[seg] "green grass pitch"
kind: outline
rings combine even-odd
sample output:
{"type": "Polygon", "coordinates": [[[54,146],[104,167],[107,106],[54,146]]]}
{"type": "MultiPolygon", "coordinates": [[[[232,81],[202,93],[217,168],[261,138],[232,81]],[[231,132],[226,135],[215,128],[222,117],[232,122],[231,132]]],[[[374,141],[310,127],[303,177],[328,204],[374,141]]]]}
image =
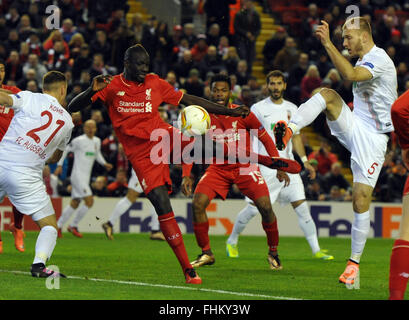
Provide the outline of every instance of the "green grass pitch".
{"type": "MultiPolygon", "coordinates": [[[[216,257],[216,264],[196,269],[204,282],[198,286],[185,284],[183,275],[176,259],[166,242],[148,240],[148,234],[116,234],[113,241],[107,240],[103,234],[85,234],[81,240],[65,232],[63,239],[58,239],[54,253],[48,265],[57,265],[61,272],[73,278],[61,279],[58,290],[46,289],[46,280],[33,278],[28,272],[33,259],[35,243],[37,236],[37,232],[27,232],[25,254],[15,250],[12,235],[8,232],[2,232],[4,251],[0,256],[0,300],[31,299],[43,299],[72,300],[76,299],[101,300],[258,300],[294,299],[331,300],[384,300],[388,298],[389,262],[393,239],[368,239],[361,263],[360,290],[348,289],[338,282],[338,277],[344,269],[350,253],[350,238],[320,238],[321,248],[328,249],[336,258],[332,261],[322,261],[313,258],[305,238],[287,237],[280,237],[279,253],[284,269],[280,271],[270,271],[267,261],[267,246],[265,237],[241,236],[239,243],[240,257],[236,259],[228,258],[225,252],[226,236],[210,236],[212,249],[216,257]]],[[[199,252],[194,236],[188,233],[184,238],[189,257],[192,261],[199,252]]]]}

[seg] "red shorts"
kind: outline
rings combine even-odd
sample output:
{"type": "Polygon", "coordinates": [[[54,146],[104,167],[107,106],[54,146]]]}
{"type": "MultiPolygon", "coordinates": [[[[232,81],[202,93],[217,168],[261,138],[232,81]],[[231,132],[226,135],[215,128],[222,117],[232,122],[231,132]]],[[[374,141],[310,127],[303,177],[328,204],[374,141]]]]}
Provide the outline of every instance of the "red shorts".
{"type": "Polygon", "coordinates": [[[269,191],[264,179],[260,173],[258,165],[252,164],[247,167],[237,167],[232,169],[220,166],[211,165],[200,180],[195,190],[195,193],[202,193],[207,195],[210,201],[218,195],[224,200],[225,200],[232,184],[236,184],[242,193],[249,198],[254,201],[259,198],[265,196],[269,196],[269,191]]]}
{"type": "Polygon", "coordinates": [[[119,141],[123,144],[127,156],[131,164],[146,195],[155,188],[160,186],[167,185],[170,194],[172,183],[169,168],[169,163],[174,163],[174,159],[180,162],[180,155],[185,146],[193,141],[193,137],[189,139],[183,138],[180,132],[177,128],[167,125],[159,129],[168,132],[168,136],[158,139],[158,141],[144,140],[131,136],[122,137],[118,136],[119,141]]]}

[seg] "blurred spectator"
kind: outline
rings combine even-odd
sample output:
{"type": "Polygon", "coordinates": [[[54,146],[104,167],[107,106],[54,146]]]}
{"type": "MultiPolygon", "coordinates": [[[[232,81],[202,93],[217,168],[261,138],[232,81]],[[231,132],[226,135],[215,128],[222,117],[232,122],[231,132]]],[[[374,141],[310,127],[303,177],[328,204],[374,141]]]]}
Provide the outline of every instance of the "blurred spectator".
{"type": "Polygon", "coordinates": [[[405,84],[409,79],[408,65],[404,62],[400,62],[397,68],[397,73],[398,87],[399,95],[403,93],[405,90],[405,84]]]}
{"type": "Polygon", "coordinates": [[[282,27],[279,27],[275,33],[273,35],[271,39],[267,40],[263,48],[263,57],[264,73],[267,73],[266,74],[270,71],[274,69],[274,59],[279,50],[283,48],[285,44],[285,40],[287,36],[286,30],[282,27]]]}
{"type": "Polygon", "coordinates": [[[7,81],[12,80],[16,82],[16,81],[20,80],[23,76],[23,69],[20,63],[20,60],[18,51],[14,50],[13,49],[10,53],[9,57],[6,61],[5,70],[5,76],[4,83],[7,83],[7,81]]]}
{"type": "Polygon", "coordinates": [[[230,47],[229,42],[229,38],[226,36],[221,36],[219,42],[217,46],[217,50],[218,54],[222,57],[229,53],[228,52],[228,51],[230,47]]]}
{"type": "Polygon", "coordinates": [[[190,50],[186,50],[183,54],[183,58],[180,62],[175,64],[174,69],[179,79],[181,84],[183,85],[185,80],[189,75],[189,72],[195,67],[195,63],[193,62],[192,55],[190,50]]]}
{"type": "Polygon", "coordinates": [[[379,46],[383,48],[385,48],[386,44],[389,40],[392,32],[393,31],[395,26],[393,17],[389,16],[386,17],[386,18],[381,21],[377,27],[377,34],[375,39],[375,43],[379,46]]]}
{"type": "Polygon", "coordinates": [[[132,20],[130,27],[129,27],[132,32],[133,32],[135,43],[141,43],[143,32],[143,18],[141,14],[142,13],[137,12],[132,15],[132,20]]]}
{"type": "Polygon", "coordinates": [[[29,36],[29,37],[26,41],[29,47],[29,52],[32,53],[33,53],[39,56],[41,55],[43,51],[43,47],[39,37],[38,33],[34,31],[32,31],[29,36]]]}
{"type": "Polygon", "coordinates": [[[249,77],[248,67],[247,64],[246,60],[240,60],[237,65],[237,69],[235,73],[235,74],[237,78],[237,84],[241,86],[246,85],[248,81],[249,77]]]}
{"type": "Polygon", "coordinates": [[[338,162],[334,162],[331,167],[331,171],[326,174],[323,179],[324,185],[326,190],[328,190],[333,186],[337,186],[341,189],[347,190],[351,187],[349,183],[342,174],[342,168],[340,163],[338,162]]]}
{"type": "Polygon", "coordinates": [[[123,58],[126,50],[135,43],[134,35],[128,28],[126,24],[121,24],[111,35],[112,44],[111,65],[115,66],[119,71],[123,71],[123,58]]]}
{"type": "Polygon", "coordinates": [[[309,99],[314,89],[318,88],[321,84],[322,80],[321,81],[320,75],[318,69],[315,65],[310,65],[307,70],[307,72],[303,78],[301,82],[301,97],[300,95],[301,102],[303,102],[309,99]]]}
{"type": "Polygon", "coordinates": [[[171,71],[169,71],[166,76],[165,80],[175,88],[179,89],[180,88],[180,84],[177,82],[177,78],[175,72],[171,71]]]}
{"type": "Polygon", "coordinates": [[[39,13],[39,8],[37,3],[35,2],[30,3],[28,13],[28,15],[29,15],[32,27],[36,29],[41,28],[42,24],[42,21],[41,16],[39,13]]]}
{"type": "Polygon", "coordinates": [[[31,25],[31,20],[29,15],[26,14],[21,17],[20,22],[17,28],[18,33],[21,40],[24,41],[25,41],[34,30],[31,25]]]}
{"type": "Polygon", "coordinates": [[[107,178],[104,176],[97,176],[97,178],[91,184],[92,191],[94,195],[100,197],[104,197],[109,196],[109,194],[106,187],[107,183],[107,178]]]}
{"type": "Polygon", "coordinates": [[[91,42],[90,46],[91,54],[94,55],[97,53],[102,54],[104,62],[105,61],[109,61],[111,57],[111,46],[107,39],[106,31],[100,30],[96,32],[96,39],[92,41],[91,42]]]}
{"type": "Polygon", "coordinates": [[[405,58],[407,59],[409,52],[408,46],[403,44],[401,40],[401,32],[397,29],[393,29],[391,32],[390,39],[391,39],[386,45],[387,47],[392,46],[395,48],[395,65],[398,65],[398,63],[405,60],[405,58]]]}
{"type": "Polygon", "coordinates": [[[160,21],[156,29],[155,33],[157,40],[157,45],[155,54],[150,58],[153,59],[153,72],[157,74],[162,78],[164,78],[168,70],[168,66],[171,60],[171,54],[173,46],[173,42],[171,37],[169,35],[168,30],[168,26],[166,22],[160,21]]]}
{"type": "Polygon", "coordinates": [[[65,42],[69,43],[72,37],[77,33],[76,28],[73,23],[73,21],[69,18],[68,18],[63,21],[61,31],[63,38],[65,42]]]}
{"type": "Polygon", "coordinates": [[[247,61],[249,73],[251,73],[253,63],[256,57],[255,43],[257,38],[260,33],[261,29],[261,22],[260,17],[258,13],[254,8],[254,3],[250,0],[242,0],[242,9],[236,15],[234,21],[234,25],[237,47],[240,58],[247,61]]]}
{"type": "Polygon", "coordinates": [[[0,42],[7,40],[9,32],[8,27],[6,25],[6,20],[4,16],[0,16],[0,42]]]}
{"type": "Polygon", "coordinates": [[[7,51],[8,50],[17,50],[17,52],[20,48],[20,41],[18,32],[14,29],[10,31],[8,35],[8,39],[6,42],[7,51]]]}
{"type": "Polygon", "coordinates": [[[95,135],[101,139],[101,141],[102,141],[111,134],[111,130],[109,126],[104,123],[104,118],[101,111],[99,110],[92,110],[91,117],[91,119],[95,121],[97,126],[97,130],[95,135]]]}
{"type": "Polygon", "coordinates": [[[314,3],[310,3],[308,6],[308,14],[301,24],[303,38],[306,39],[313,36],[317,27],[320,23],[320,19],[317,5],[314,3]]]}
{"type": "MultiPolygon", "coordinates": [[[[175,25],[173,28],[173,34],[171,35],[173,43],[176,47],[179,44],[184,37],[183,33],[183,29],[181,25],[175,25]]],[[[186,46],[189,47],[189,45],[186,46]]]]}
{"type": "Polygon", "coordinates": [[[237,77],[235,74],[231,74],[230,76],[231,86],[231,97],[230,102],[232,102],[239,98],[239,97],[241,94],[241,89],[240,85],[237,84],[237,77]]]}
{"type": "Polygon", "coordinates": [[[109,196],[114,197],[123,197],[125,196],[127,192],[128,186],[127,181],[128,183],[127,175],[126,171],[124,169],[121,169],[117,170],[115,181],[109,184],[106,188],[109,196]]]}
{"type": "Polygon", "coordinates": [[[48,70],[54,70],[59,71],[64,73],[66,71],[68,62],[65,56],[64,55],[64,46],[62,41],[55,41],[54,44],[54,48],[50,49],[45,53],[46,55],[45,61],[47,61],[47,66],[48,70]]]}
{"type": "Polygon", "coordinates": [[[322,198],[321,196],[319,200],[331,201],[345,201],[345,199],[344,195],[341,190],[338,186],[333,186],[330,188],[330,192],[323,197],[322,198]]]}
{"type": "MultiPolygon", "coordinates": [[[[150,57],[154,57],[157,43],[157,39],[155,33],[158,22],[155,16],[153,16],[148,19],[148,21],[143,25],[143,29],[141,43],[148,53],[150,57]]],[[[152,69],[152,64],[153,62],[151,58],[151,60],[151,67],[152,69]]]]}
{"type": "Polygon", "coordinates": [[[309,64],[309,57],[307,53],[300,53],[298,63],[291,68],[289,73],[287,85],[287,91],[295,104],[300,104],[300,96],[301,92],[300,87],[301,82],[307,71],[309,64]]]}
{"type": "Polygon", "coordinates": [[[99,75],[106,75],[110,74],[110,73],[106,65],[105,65],[103,56],[101,53],[97,53],[93,56],[91,68],[89,70],[90,77],[91,79],[99,75]]]}
{"type": "Polygon", "coordinates": [[[208,48],[207,54],[206,54],[201,62],[200,61],[199,67],[202,79],[205,78],[206,74],[210,71],[214,73],[218,73],[224,68],[221,57],[217,54],[217,49],[214,45],[210,45],[208,48]]]}
{"type": "Polygon", "coordinates": [[[35,93],[39,92],[38,84],[37,84],[36,80],[29,80],[27,83],[27,85],[26,90],[35,93]]]}
{"type": "Polygon", "coordinates": [[[17,87],[21,89],[21,90],[25,90],[27,89],[27,85],[29,81],[33,80],[37,82],[37,77],[35,69],[31,69],[33,68],[29,69],[28,68],[26,75],[20,79],[17,83],[17,87]]]}
{"type": "Polygon", "coordinates": [[[329,59],[327,53],[324,51],[320,51],[319,55],[318,56],[318,60],[316,63],[316,65],[318,69],[320,75],[327,75],[329,71],[333,68],[333,64],[327,59],[329,59]]]}
{"type": "Polygon", "coordinates": [[[331,168],[332,164],[338,161],[338,157],[334,153],[330,152],[330,146],[328,140],[324,138],[321,138],[321,142],[319,151],[313,151],[308,157],[309,160],[314,159],[318,160],[318,172],[322,175],[324,175],[331,170],[331,168]]]}
{"type": "Polygon", "coordinates": [[[187,39],[189,43],[189,47],[192,48],[197,41],[197,38],[195,34],[194,24],[192,23],[187,23],[183,25],[183,37],[187,39]]]}
{"type": "Polygon", "coordinates": [[[232,46],[230,46],[227,51],[227,55],[226,53],[223,57],[223,63],[224,65],[227,70],[228,74],[233,74],[237,71],[237,67],[238,63],[240,60],[239,56],[237,52],[236,47],[232,46]]]}
{"type": "Polygon", "coordinates": [[[51,33],[48,37],[43,43],[43,48],[46,52],[47,51],[53,48],[56,41],[62,41],[64,48],[64,54],[66,59],[68,59],[70,55],[69,48],[68,44],[65,41],[60,31],[59,30],[55,30],[51,32],[51,33]]]}
{"type": "Polygon", "coordinates": [[[201,34],[197,36],[197,42],[193,47],[191,50],[192,58],[196,63],[200,63],[203,59],[207,53],[208,47],[206,40],[206,36],[203,34],[201,34]]]}
{"type": "Polygon", "coordinates": [[[248,106],[252,106],[254,104],[259,101],[262,96],[262,92],[261,87],[258,82],[256,77],[252,76],[250,76],[247,84],[250,89],[250,101],[251,101],[248,106]]]}
{"type": "Polygon", "coordinates": [[[87,69],[91,66],[92,62],[92,60],[90,56],[90,52],[89,47],[87,44],[83,44],[80,49],[79,55],[77,55],[74,61],[72,69],[73,77],[74,80],[78,80],[80,78],[81,74],[82,71],[87,69]]]}
{"type": "Polygon", "coordinates": [[[10,28],[15,28],[18,26],[20,19],[20,15],[16,7],[15,6],[11,6],[8,12],[5,16],[7,22],[6,23],[7,27],[10,28]]]}
{"type": "Polygon", "coordinates": [[[193,22],[193,18],[196,12],[195,4],[193,0],[181,0],[181,22],[179,22],[183,25],[186,23],[191,23],[193,22]]]}
{"type": "Polygon", "coordinates": [[[186,51],[190,51],[189,44],[188,40],[186,38],[182,38],[178,44],[173,47],[173,56],[174,54],[173,62],[178,62],[182,61],[184,52],[186,51]]]}
{"type": "Polygon", "coordinates": [[[388,201],[393,202],[401,202],[402,194],[408,174],[403,162],[400,159],[396,161],[391,173],[388,177],[387,182],[388,201]]]}
{"type": "Polygon", "coordinates": [[[285,40],[285,44],[283,48],[280,50],[278,52],[274,59],[273,63],[274,69],[280,70],[284,72],[288,73],[293,66],[298,62],[299,56],[299,50],[297,49],[297,45],[293,37],[287,37],[285,40]]]}
{"type": "Polygon", "coordinates": [[[236,4],[236,0],[206,0],[204,6],[204,10],[206,14],[206,28],[209,29],[212,24],[217,23],[220,27],[220,35],[228,35],[229,33],[230,10],[229,5],[232,4],[236,4]]]}
{"type": "Polygon", "coordinates": [[[220,38],[220,28],[218,24],[217,23],[213,23],[209,28],[207,34],[206,33],[207,39],[207,43],[209,46],[212,45],[216,47],[218,46],[220,38]]]}
{"type": "Polygon", "coordinates": [[[321,187],[320,181],[318,179],[314,179],[308,184],[306,189],[305,191],[307,200],[318,201],[318,200],[322,200],[324,195],[323,194],[321,187]]]}
{"type": "Polygon", "coordinates": [[[82,45],[83,46],[87,46],[87,43],[86,45],[85,40],[81,33],[75,33],[71,38],[68,44],[70,51],[70,58],[74,59],[78,57],[80,54],[82,45]]]}
{"type": "Polygon", "coordinates": [[[200,78],[200,71],[194,68],[190,70],[189,75],[183,86],[187,93],[192,95],[196,95],[197,96],[202,97],[204,93],[204,86],[203,82],[200,78]]]}
{"type": "Polygon", "coordinates": [[[341,85],[342,81],[341,77],[337,69],[333,68],[331,69],[330,69],[326,75],[323,80],[323,82],[327,80],[329,81],[330,85],[329,89],[330,88],[331,88],[335,90],[341,85]]]}

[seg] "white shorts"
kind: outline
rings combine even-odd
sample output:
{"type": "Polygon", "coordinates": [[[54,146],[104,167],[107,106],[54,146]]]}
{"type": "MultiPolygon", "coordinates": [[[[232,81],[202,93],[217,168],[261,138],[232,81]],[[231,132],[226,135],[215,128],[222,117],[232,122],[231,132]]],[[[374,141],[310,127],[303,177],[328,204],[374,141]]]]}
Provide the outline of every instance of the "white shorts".
{"type": "Polygon", "coordinates": [[[88,196],[92,196],[93,194],[91,189],[89,183],[83,180],[72,178],[71,181],[72,190],[71,193],[71,198],[74,199],[80,199],[84,198],[88,196]]]}
{"type": "MultiPolygon", "coordinates": [[[[265,167],[265,166],[260,165],[260,171],[263,177],[267,184],[268,189],[271,203],[273,204],[277,201],[283,206],[297,201],[306,199],[305,195],[304,186],[301,178],[299,174],[293,174],[287,173],[290,179],[290,184],[286,187],[284,187],[285,182],[281,182],[276,178],[277,171],[265,167]]],[[[247,202],[252,202],[249,198],[245,197],[247,202]]]]}
{"type": "Polygon", "coordinates": [[[19,173],[21,172],[12,171],[4,167],[0,167],[0,201],[6,195],[8,196],[10,201],[17,209],[17,210],[26,215],[32,215],[33,220],[37,221],[54,213],[50,198],[46,191],[46,188],[42,179],[34,175],[19,173]]]}
{"type": "Polygon", "coordinates": [[[360,118],[357,117],[343,101],[343,106],[339,117],[334,121],[327,120],[327,122],[332,134],[338,139],[341,144],[351,152],[351,168],[353,175],[353,182],[368,185],[374,188],[376,184],[385,159],[385,155],[389,138],[386,134],[378,133],[372,131],[365,126],[360,118]]]}
{"type": "Polygon", "coordinates": [[[128,183],[128,188],[133,190],[139,193],[143,193],[143,190],[140,184],[137,176],[134,170],[132,168],[132,172],[131,177],[128,183]]]}

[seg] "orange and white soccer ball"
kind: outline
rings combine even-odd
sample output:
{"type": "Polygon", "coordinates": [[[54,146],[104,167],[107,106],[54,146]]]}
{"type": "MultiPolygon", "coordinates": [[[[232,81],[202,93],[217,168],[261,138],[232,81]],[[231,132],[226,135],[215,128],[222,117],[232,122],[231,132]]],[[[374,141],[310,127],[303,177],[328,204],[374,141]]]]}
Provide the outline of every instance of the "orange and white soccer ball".
{"type": "Polygon", "coordinates": [[[191,105],[181,110],[179,117],[180,128],[182,133],[190,137],[203,135],[210,129],[211,123],[210,117],[207,111],[203,107],[196,105],[191,105]]]}

